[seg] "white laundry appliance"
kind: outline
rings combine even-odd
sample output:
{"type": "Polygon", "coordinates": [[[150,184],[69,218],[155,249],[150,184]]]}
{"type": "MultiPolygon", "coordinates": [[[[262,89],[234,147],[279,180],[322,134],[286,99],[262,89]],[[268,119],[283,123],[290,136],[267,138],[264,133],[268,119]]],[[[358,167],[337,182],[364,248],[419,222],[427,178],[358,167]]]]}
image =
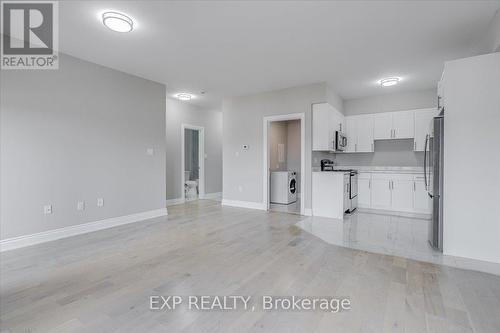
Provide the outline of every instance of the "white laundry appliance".
{"type": "Polygon", "coordinates": [[[297,201],[297,175],[295,171],[277,171],[271,172],[270,191],[271,192],[270,201],[271,203],[280,204],[290,204],[297,201]]]}

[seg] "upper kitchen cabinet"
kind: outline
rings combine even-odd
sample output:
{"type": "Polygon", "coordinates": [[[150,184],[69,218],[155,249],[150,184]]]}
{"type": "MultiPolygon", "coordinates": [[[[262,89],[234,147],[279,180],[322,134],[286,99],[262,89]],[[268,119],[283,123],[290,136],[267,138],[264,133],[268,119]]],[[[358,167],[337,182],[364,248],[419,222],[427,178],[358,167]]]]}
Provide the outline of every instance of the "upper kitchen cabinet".
{"type": "MultiPolygon", "coordinates": [[[[414,151],[424,151],[425,144],[425,140],[427,135],[433,138],[433,119],[438,113],[437,109],[434,108],[430,109],[420,109],[414,111],[414,151]]],[[[429,150],[429,145],[426,149],[429,150]]]]}
{"type": "Polygon", "coordinates": [[[336,148],[334,144],[335,138],[335,131],[343,131],[344,115],[327,103],[318,103],[312,105],[312,121],[313,125],[312,142],[312,149],[315,151],[332,151],[336,148]]]}
{"type": "Polygon", "coordinates": [[[373,131],[375,140],[392,139],[405,139],[414,137],[414,111],[399,111],[397,112],[387,112],[374,114],[373,118],[374,127],[373,131]]]}
{"type": "Polygon", "coordinates": [[[374,152],[373,131],[373,114],[368,114],[364,115],[349,116],[345,117],[346,122],[347,148],[345,152],[374,152]]]}
{"type": "Polygon", "coordinates": [[[393,139],[403,139],[414,138],[414,111],[400,111],[398,112],[393,112],[393,139]]]}
{"type": "Polygon", "coordinates": [[[392,113],[388,112],[383,113],[377,113],[373,115],[374,125],[374,140],[391,139],[393,131],[392,123],[392,113]]]}

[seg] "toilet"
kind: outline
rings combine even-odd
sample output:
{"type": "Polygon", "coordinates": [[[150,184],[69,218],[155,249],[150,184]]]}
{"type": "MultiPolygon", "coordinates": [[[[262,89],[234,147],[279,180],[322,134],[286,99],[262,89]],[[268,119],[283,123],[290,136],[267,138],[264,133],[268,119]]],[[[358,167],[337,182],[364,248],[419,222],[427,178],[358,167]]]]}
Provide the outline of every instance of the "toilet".
{"type": "Polygon", "coordinates": [[[185,180],[184,184],[185,194],[185,199],[188,200],[194,200],[198,198],[198,181],[196,181],[190,180],[190,171],[185,171],[185,180]]]}

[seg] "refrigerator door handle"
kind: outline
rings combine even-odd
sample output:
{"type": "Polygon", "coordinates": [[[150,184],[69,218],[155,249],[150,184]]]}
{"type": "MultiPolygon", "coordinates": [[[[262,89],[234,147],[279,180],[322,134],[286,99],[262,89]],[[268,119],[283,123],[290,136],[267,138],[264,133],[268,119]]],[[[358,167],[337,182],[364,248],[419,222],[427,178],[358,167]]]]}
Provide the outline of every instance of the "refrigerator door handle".
{"type": "Polygon", "coordinates": [[[426,135],[425,139],[424,150],[424,178],[425,190],[428,191],[427,173],[426,169],[427,167],[427,148],[429,139],[429,135],[426,135]]]}

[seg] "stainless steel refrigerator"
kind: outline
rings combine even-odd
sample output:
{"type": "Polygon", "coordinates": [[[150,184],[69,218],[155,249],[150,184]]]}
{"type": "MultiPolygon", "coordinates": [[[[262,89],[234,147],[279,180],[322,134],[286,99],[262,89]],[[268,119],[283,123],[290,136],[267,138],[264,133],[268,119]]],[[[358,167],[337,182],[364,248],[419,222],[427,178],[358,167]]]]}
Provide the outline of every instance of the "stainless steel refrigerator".
{"type": "Polygon", "coordinates": [[[441,251],[443,250],[443,163],[444,119],[444,111],[442,111],[439,116],[433,118],[434,131],[434,137],[427,136],[426,139],[424,153],[424,176],[426,189],[430,198],[432,199],[432,219],[429,228],[428,234],[429,242],[432,247],[441,251]]]}

